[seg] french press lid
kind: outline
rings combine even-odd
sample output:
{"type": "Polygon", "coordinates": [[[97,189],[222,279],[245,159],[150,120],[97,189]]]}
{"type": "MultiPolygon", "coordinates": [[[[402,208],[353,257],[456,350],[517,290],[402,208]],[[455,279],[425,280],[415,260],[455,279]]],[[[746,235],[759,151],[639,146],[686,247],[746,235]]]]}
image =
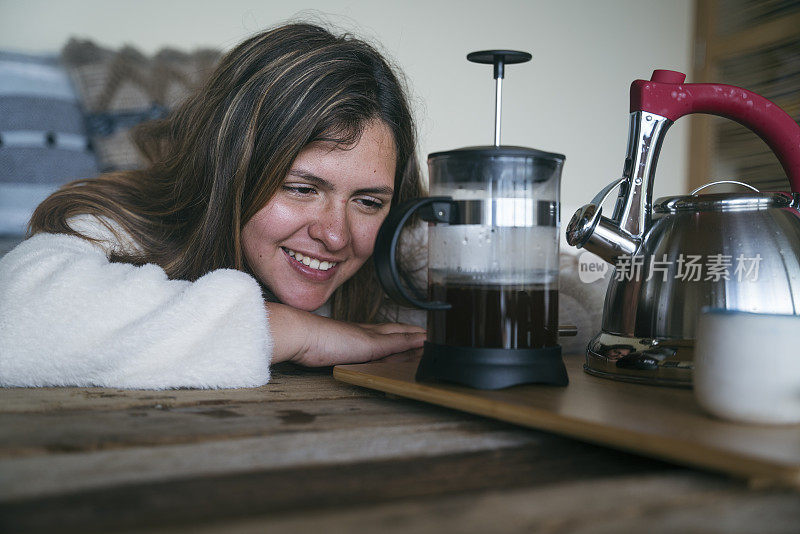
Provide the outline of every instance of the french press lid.
{"type": "Polygon", "coordinates": [[[506,179],[521,182],[537,183],[546,181],[552,177],[554,172],[565,161],[565,156],[530,148],[514,146],[475,146],[433,153],[428,156],[428,162],[432,184],[438,183],[442,177],[446,177],[446,181],[453,184],[479,183],[489,181],[502,181],[506,179]]]}
{"type": "Polygon", "coordinates": [[[439,171],[448,174],[448,182],[478,182],[490,177],[500,177],[514,168],[515,179],[538,182],[548,180],[550,173],[541,171],[555,168],[565,160],[565,155],[519,146],[501,146],[500,140],[502,109],[502,82],[505,75],[505,65],[515,64],[530,61],[533,56],[527,52],[508,50],[488,50],[469,53],[466,57],[470,62],[493,65],[493,74],[496,84],[494,137],[494,145],[468,147],[432,153],[427,158],[432,173],[439,171]]]}

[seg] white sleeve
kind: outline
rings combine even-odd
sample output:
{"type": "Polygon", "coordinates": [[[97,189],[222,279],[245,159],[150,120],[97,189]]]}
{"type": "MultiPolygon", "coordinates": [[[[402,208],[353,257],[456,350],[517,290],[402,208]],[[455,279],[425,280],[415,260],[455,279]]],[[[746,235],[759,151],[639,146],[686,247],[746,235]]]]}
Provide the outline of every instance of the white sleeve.
{"type": "Polygon", "coordinates": [[[97,386],[151,389],[183,387],[210,388],[263,386],[268,380],[272,346],[267,313],[258,283],[246,273],[226,269],[213,271],[193,282],[169,280],[162,268],[152,264],[141,266],[109,262],[103,249],[79,237],[59,234],[36,234],[0,259],[0,386],[97,386]]]}

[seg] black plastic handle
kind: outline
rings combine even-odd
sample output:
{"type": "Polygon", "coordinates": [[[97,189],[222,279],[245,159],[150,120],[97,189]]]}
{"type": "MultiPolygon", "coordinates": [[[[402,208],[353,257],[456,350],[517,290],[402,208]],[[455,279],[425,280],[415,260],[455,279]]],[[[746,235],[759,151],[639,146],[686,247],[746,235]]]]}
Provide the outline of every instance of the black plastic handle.
{"type": "Polygon", "coordinates": [[[417,210],[421,219],[428,222],[450,223],[456,220],[456,206],[450,196],[436,197],[416,198],[405,202],[392,209],[380,228],[376,240],[373,258],[379,280],[389,297],[399,304],[427,310],[443,310],[450,309],[451,305],[445,302],[421,300],[408,292],[401,283],[400,275],[397,268],[396,253],[398,240],[406,222],[417,210]]]}

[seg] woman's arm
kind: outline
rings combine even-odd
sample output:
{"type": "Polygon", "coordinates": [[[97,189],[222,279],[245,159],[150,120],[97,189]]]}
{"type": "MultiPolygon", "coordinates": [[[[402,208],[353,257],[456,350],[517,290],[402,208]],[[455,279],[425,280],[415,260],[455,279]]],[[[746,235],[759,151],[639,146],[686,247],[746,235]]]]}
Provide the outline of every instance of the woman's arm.
{"type": "Polygon", "coordinates": [[[169,280],[162,268],[154,265],[138,266],[109,262],[104,249],[76,236],[40,234],[23,243],[0,260],[0,386],[96,386],[151,389],[178,387],[218,388],[259,386],[269,381],[269,364],[288,360],[302,365],[319,366],[368,361],[421,346],[426,336],[422,327],[398,324],[361,325],[332,320],[280,304],[263,302],[260,287],[252,277],[235,270],[215,270],[194,282],[169,280]]]}
{"type": "Polygon", "coordinates": [[[417,326],[394,323],[376,324],[357,324],[342,322],[319,316],[277,303],[268,303],[267,307],[274,346],[273,363],[289,361],[308,366],[322,366],[369,361],[422,346],[426,336],[424,329],[417,326]]]}
{"type": "Polygon", "coordinates": [[[99,386],[153,389],[176,387],[242,387],[262,385],[268,381],[272,341],[260,289],[254,278],[236,270],[216,270],[192,282],[168,279],[162,268],[154,265],[138,266],[109,262],[104,249],[73,235],[37,234],[0,259],[0,386],[99,386]]]}

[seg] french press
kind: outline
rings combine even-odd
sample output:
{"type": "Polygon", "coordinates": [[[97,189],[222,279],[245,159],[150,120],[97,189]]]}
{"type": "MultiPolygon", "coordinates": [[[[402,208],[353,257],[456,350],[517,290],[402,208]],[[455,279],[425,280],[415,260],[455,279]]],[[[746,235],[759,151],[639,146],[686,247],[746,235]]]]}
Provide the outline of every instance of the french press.
{"type": "Polygon", "coordinates": [[[505,65],[530,61],[530,53],[504,50],[473,52],[466,57],[469,61],[493,65],[496,88],[494,144],[433,153],[428,156],[430,197],[413,199],[391,210],[377,236],[374,258],[379,278],[388,295],[400,304],[427,310],[428,335],[416,376],[417,380],[444,380],[482,389],[497,389],[524,383],[542,383],[563,386],[569,383],[558,342],[559,193],[564,156],[535,149],[500,145],[501,96],[505,65]],[[414,214],[428,223],[428,292],[427,301],[402,284],[396,263],[397,243],[404,225],[414,214]]]}

